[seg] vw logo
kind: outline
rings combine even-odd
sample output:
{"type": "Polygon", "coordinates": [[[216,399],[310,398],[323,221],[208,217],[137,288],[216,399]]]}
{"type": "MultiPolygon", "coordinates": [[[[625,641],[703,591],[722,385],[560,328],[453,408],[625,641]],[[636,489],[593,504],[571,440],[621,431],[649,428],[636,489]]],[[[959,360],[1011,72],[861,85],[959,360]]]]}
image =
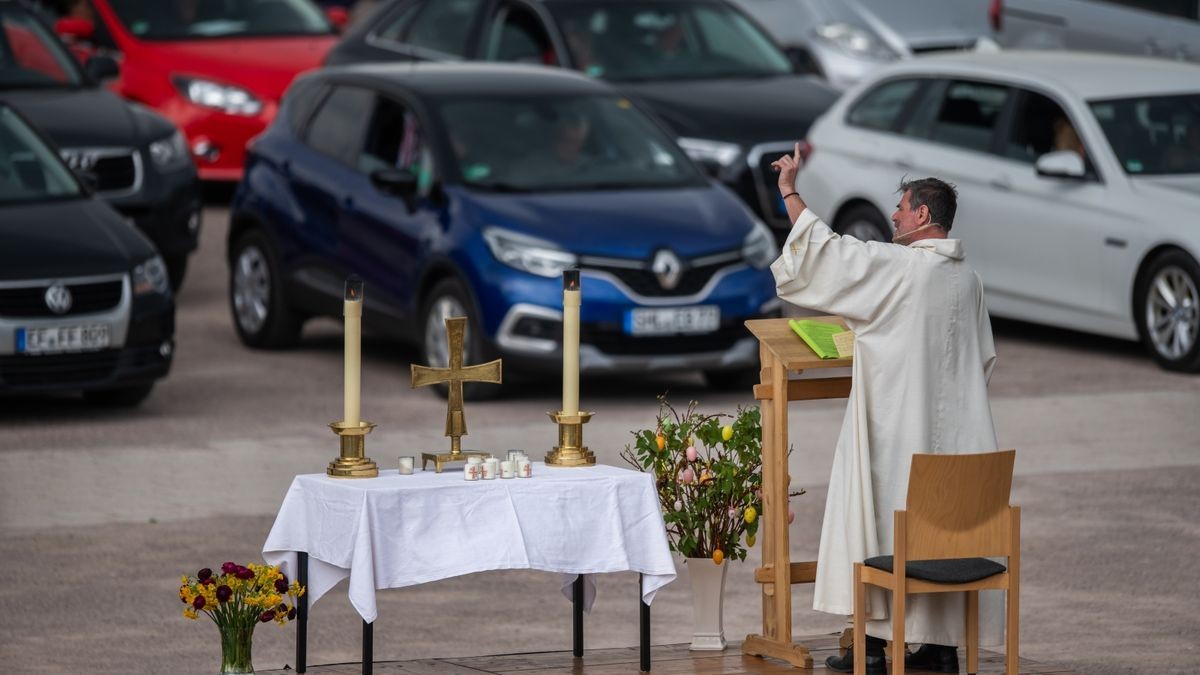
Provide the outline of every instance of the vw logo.
{"type": "Polygon", "coordinates": [[[679,284],[683,271],[683,265],[679,258],[671,251],[665,249],[657,252],[654,257],[651,268],[661,286],[666,290],[673,290],[679,284]]]}
{"type": "Polygon", "coordinates": [[[52,285],[46,290],[44,298],[47,308],[56,314],[64,314],[69,311],[72,305],[72,297],[71,293],[67,287],[57,283],[52,285]]]}

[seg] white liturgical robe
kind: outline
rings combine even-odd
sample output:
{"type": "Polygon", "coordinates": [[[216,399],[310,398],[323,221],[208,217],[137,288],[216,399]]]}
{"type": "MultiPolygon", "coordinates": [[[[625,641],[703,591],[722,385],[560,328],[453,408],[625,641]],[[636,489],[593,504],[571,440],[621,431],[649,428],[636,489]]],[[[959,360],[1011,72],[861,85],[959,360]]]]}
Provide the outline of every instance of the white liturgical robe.
{"type": "MultiPolygon", "coordinates": [[[[843,317],[855,336],[851,391],[834,458],[820,542],[814,600],[815,610],[849,616],[853,609],[853,562],[892,553],[894,510],[905,508],[911,456],[917,453],[958,454],[994,451],[998,448],[986,387],[996,356],[980,278],[964,261],[963,245],[957,239],[925,239],[906,246],[839,236],[807,209],[796,222],[772,268],[780,297],[798,306],[843,317]]],[[[909,595],[906,624],[906,642],[964,646],[964,598],[962,593],[909,595]]],[[[996,591],[981,592],[980,639],[984,645],[1003,643],[1003,595],[996,591]]],[[[868,634],[890,640],[887,593],[874,588],[869,600],[868,634]]]]}

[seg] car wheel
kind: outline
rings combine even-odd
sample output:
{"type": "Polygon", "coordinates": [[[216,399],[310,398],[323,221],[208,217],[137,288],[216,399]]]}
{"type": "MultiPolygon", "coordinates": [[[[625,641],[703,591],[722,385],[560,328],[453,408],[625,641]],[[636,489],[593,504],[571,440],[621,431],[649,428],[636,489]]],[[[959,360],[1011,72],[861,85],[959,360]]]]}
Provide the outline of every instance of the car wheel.
{"type": "Polygon", "coordinates": [[[237,333],[242,342],[248,346],[258,348],[284,348],[294,345],[299,339],[303,320],[287,303],[276,256],[265,234],[257,230],[251,230],[238,239],[233,249],[230,261],[229,297],[232,316],[237,333]]]}
{"type": "Polygon", "coordinates": [[[83,392],[84,399],[91,404],[105,407],[124,408],[136,406],[145,400],[151,392],[154,384],[147,384],[100,390],[88,390],[83,392]]]}
{"type": "Polygon", "coordinates": [[[861,204],[848,210],[837,219],[833,229],[840,234],[854,237],[862,241],[877,241],[890,242],[892,238],[892,231],[884,217],[872,206],[861,204]]]}
{"type": "Polygon", "coordinates": [[[1182,251],[1172,250],[1159,255],[1143,271],[1135,288],[1135,312],[1142,341],[1158,364],[1169,370],[1188,372],[1200,372],[1200,277],[1200,267],[1195,259],[1182,251]]]}
{"type": "Polygon", "coordinates": [[[188,253],[181,253],[167,256],[163,259],[167,267],[169,284],[172,291],[177,293],[181,286],[187,270],[188,262],[188,253]]]}
{"type": "MultiPolygon", "coordinates": [[[[471,312],[472,303],[464,286],[457,279],[447,278],[436,283],[424,301],[421,317],[421,332],[420,355],[423,364],[433,367],[446,367],[449,362],[449,347],[445,319],[463,315],[470,319],[464,335],[463,365],[473,365],[482,363],[495,357],[483,345],[484,341],[475,328],[478,324],[478,317],[471,312]]],[[[465,383],[464,388],[464,398],[468,400],[486,400],[494,398],[500,394],[500,385],[486,383],[465,383]]],[[[448,397],[448,385],[438,384],[432,386],[442,398],[448,397]]]]}
{"type": "Polygon", "coordinates": [[[719,390],[729,391],[744,390],[749,390],[758,383],[758,373],[752,369],[721,371],[705,371],[704,376],[709,387],[719,390]]]}

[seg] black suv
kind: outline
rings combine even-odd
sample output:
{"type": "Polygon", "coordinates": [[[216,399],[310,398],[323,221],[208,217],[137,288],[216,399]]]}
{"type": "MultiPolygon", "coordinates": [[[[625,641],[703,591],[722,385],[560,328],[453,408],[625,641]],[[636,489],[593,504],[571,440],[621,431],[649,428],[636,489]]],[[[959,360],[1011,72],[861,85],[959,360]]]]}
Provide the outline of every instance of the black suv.
{"type": "Polygon", "coordinates": [[[151,243],[107,204],[91,194],[56,153],[14,109],[0,102],[0,394],[54,391],[83,391],[86,398],[108,404],[134,405],[149,395],[155,381],[167,374],[172,360],[175,310],[164,263],[151,243]]]}
{"type": "Polygon", "coordinates": [[[200,202],[196,171],[182,135],[168,120],[140,105],[129,103],[97,84],[101,79],[117,75],[117,63],[108,57],[93,57],[85,71],[34,10],[21,1],[0,0],[0,98],[23,113],[55,144],[65,161],[94,183],[95,192],[150,238],[165,259],[173,289],[181,284],[190,252],[196,248],[200,223],[200,202]]]}
{"type": "Polygon", "coordinates": [[[687,154],[735,190],[781,238],[790,227],[770,163],[805,136],[811,123],[834,102],[838,94],[813,77],[796,74],[789,60],[763,29],[738,8],[724,0],[393,0],[382,4],[331,51],[326,64],[405,60],[478,60],[519,62],[568,67],[611,82],[634,101],[666,122],[687,154]]]}

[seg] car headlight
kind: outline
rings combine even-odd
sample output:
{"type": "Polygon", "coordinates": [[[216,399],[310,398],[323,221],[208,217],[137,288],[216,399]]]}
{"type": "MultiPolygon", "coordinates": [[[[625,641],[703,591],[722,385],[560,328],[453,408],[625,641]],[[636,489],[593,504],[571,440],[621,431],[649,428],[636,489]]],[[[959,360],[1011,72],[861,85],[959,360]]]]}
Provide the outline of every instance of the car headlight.
{"type": "Polygon", "coordinates": [[[741,154],[741,147],[737,144],[704,139],[682,137],[677,139],[678,146],[693,160],[702,163],[714,163],[722,168],[726,168],[735,163],[741,154]]]}
{"type": "Polygon", "coordinates": [[[747,262],[756,269],[766,269],[779,256],[773,232],[762,222],[756,218],[754,226],[743,242],[742,253],[747,262]]]}
{"type": "Polygon", "coordinates": [[[895,60],[899,57],[898,53],[885,43],[873,32],[865,28],[842,22],[829,22],[817,27],[816,34],[819,38],[852,56],[881,61],[890,61],[895,60]]]}
{"type": "Polygon", "coordinates": [[[514,268],[540,276],[552,278],[560,276],[563,271],[576,265],[578,261],[577,256],[562,250],[550,242],[495,227],[484,229],[483,236],[490,250],[497,260],[514,268]]]}
{"type": "Polygon", "coordinates": [[[155,293],[163,295],[169,294],[169,281],[166,267],[162,258],[157,255],[134,267],[132,276],[134,296],[155,293]]]}
{"type": "Polygon", "coordinates": [[[185,166],[190,160],[186,141],[182,133],[176,130],[173,134],[165,138],[152,142],[149,146],[149,154],[155,166],[161,169],[170,169],[185,166]]]}
{"type": "Polygon", "coordinates": [[[253,116],[261,112],[263,106],[261,101],[246,89],[239,87],[196,78],[175,77],[174,82],[182,94],[190,101],[199,106],[216,109],[232,115],[253,116]]]}

